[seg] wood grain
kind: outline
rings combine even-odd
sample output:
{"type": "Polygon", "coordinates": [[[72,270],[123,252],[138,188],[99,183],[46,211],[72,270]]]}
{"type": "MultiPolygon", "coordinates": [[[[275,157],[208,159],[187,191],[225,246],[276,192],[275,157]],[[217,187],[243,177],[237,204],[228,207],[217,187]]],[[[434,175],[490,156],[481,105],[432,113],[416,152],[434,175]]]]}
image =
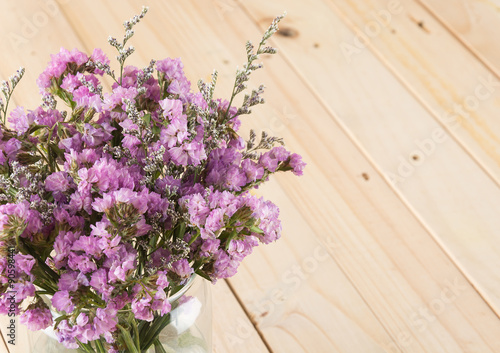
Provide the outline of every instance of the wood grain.
{"type": "Polygon", "coordinates": [[[416,0],[421,4],[434,16],[469,50],[481,61],[500,77],[500,51],[496,45],[492,45],[491,40],[491,34],[496,32],[500,23],[500,2],[497,0],[470,0],[466,1],[454,0],[449,0],[434,2],[423,0],[416,0]]]}
{"type": "MultiPolygon", "coordinates": [[[[358,21],[353,26],[362,28],[369,15],[378,9],[373,2],[355,5],[351,2],[343,2],[333,11],[331,7],[332,2],[314,1],[306,6],[299,2],[289,2],[288,7],[291,13],[301,13],[290,20],[292,29],[305,28],[296,38],[278,38],[287,58],[303,76],[329,108],[369,155],[379,170],[394,182],[394,188],[471,281],[498,311],[500,307],[500,288],[497,268],[500,264],[499,249],[495,245],[498,239],[499,219],[492,214],[498,212],[500,192],[497,186],[478,164],[476,159],[470,158],[462,148],[407,89],[378,59],[370,50],[366,49],[356,55],[352,63],[348,63],[339,51],[341,44],[351,42],[354,34],[340,19],[358,21]],[[323,36],[330,41],[313,49],[313,43],[323,36]],[[315,27],[310,22],[315,12],[323,13],[322,17],[314,17],[315,27]],[[318,74],[318,70],[328,75],[328,80],[318,74]],[[311,48],[308,53],[301,49],[307,46],[311,48]],[[314,60],[315,65],[310,65],[309,60],[314,60]],[[387,97],[398,97],[393,101],[387,97]]],[[[373,47],[378,42],[377,52],[388,66],[398,59],[402,62],[409,56],[402,47],[399,51],[389,51],[388,47],[397,48],[394,43],[386,44],[383,40],[389,41],[392,35],[388,29],[373,39],[373,47]]],[[[257,1],[244,3],[259,24],[266,13],[277,10],[279,6],[257,1]]],[[[398,30],[399,36],[409,43],[399,17],[394,17],[393,21],[398,30]]],[[[405,12],[409,6],[408,2],[404,2],[405,12]]],[[[402,19],[408,21],[403,12],[402,19]]]]}

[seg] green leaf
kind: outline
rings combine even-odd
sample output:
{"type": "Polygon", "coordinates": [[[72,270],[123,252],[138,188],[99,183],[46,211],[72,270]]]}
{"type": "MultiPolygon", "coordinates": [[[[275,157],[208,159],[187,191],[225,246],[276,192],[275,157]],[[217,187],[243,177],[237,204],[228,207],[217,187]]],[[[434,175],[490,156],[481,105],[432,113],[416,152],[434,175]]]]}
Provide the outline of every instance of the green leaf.
{"type": "Polygon", "coordinates": [[[165,353],[176,352],[172,349],[166,350],[165,349],[163,345],[160,341],[159,338],[156,338],[154,341],[155,353],[165,353]]]}
{"type": "Polygon", "coordinates": [[[181,222],[176,229],[175,233],[175,237],[178,238],[183,238],[183,237],[185,233],[186,226],[185,222],[181,222]]]}
{"type": "Polygon", "coordinates": [[[258,227],[254,225],[255,226],[251,226],[250,229],[253,233],[264,234],[264,231],[263,231],[258,227]]]}
{"type": "Polygon", "coordinates": [[[47,128],[47,125],[35,125],[37,124],[33,125],[28,129],[27,134],[31,134],[36,131],[43,128],[47,128]]]}
{"type": "Polygon", "coordinates": [[[59,148],[55,143],[49,143],[48,145],[51,151],[58,157],[63,158],[64,156],[64,151],[59,148]]]}
{"type": "Polygon", "coordinates": [[[149,114],[145,114],[143,117],[143,119],[146,123],[147,124],[149,125],[151,121],[151,114],[147,113],[149,114]]]}
{"type": "Polygon", "coordinates": [[[106,351],[100,338],[94,341],[95,343],[96,348],[98,353],[106,353],[106,351]]]}
{"type": "Polygon", "coordinates": [[[161,131],[160,125],[159,127],[157,124],[153,124],[151,128],[153,133],[156,135],[159,135],[161,131]]]}
{"type": "Polygon", "coordinates": [[[196,270],[195,273],[201,277],[209,281],[210,282],[212,281],[208,275],[201,270],[196,270]]]}
{"type": "Polygon", "coordinates": [[[133,353],[140,353],[136,346],[135,345],[133,340],[130,334],[130,332],[120,325],[117,325],[121,332],[121,336],[128,350],[128,352],[133,353]]]}

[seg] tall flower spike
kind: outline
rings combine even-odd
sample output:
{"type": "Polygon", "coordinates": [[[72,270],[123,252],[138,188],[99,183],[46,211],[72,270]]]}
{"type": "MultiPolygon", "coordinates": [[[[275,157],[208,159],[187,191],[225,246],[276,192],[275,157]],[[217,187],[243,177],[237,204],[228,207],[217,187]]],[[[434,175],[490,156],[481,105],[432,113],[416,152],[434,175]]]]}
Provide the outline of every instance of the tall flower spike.
{"type": "MultiPolygon", "coordinates": [[[[267,41],[272,35],[278,31],[278,24],[286,15],[286,13],[275,18],[260,40],[259,45],[255,53],[253,44],[249,41],[246,44],[247,62],[244,64],[243,69],[237,69],[235,81],[229,104],[226,113],[226,121],[229,117],[229,110],[233,101],[235,96],[244,91],[247,87],[246,83],[249,79],[252,72],[263,67],[262,63],[254,64],[254,61],[258,59],[261,54],[276,54],[277,50],[272,47],[266,46],[267,41]]],[[[248,106],[244,106],[238,109],[241,115],[249,112],[248,106]]]]}
{"type": "Polygon", "coordinates": [[[4,126],[6,123],[7,113],[9,102],[15,88],[22,78],[25,72],[25,68],[21,67],[16,71],[16,73],[9,77],[9,81],[2,81],[0,85],[0,89],[5,97],[6,102],[0,101],[0,118],[3,122],[4,126]]]}

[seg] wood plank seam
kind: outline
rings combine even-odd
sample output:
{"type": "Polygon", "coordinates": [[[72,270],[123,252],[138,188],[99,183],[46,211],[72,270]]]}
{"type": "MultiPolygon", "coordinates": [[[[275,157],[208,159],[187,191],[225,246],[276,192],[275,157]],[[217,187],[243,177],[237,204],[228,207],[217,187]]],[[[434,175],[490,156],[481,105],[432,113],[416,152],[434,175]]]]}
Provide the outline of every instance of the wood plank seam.
{"type": "MultiPolygon", "coordinates": [[[[305,78],[298,68],[287,58],[286,51],[279,49],[283,59],[287,64],[301,80],[307,88],[336,122],[340,125],[341,129],[348,137],[368,161],[389,185],[394,192],[393,184],[386,178],[385,173],[383,173],[361,144],[340,119],[338,119],[325,101],[305,78]]],[[[330,251],[330,255],[341,271],[351,284],[362,300],[367,306],[386,333],[392,338],[402,352],[404,351],[400,345],[398,338],[393,336],[381,319],[370,306],[363,295],[358,288],[352,281],[350,277],[343,267],[333,255],[330,251]]],[[[245,305],[240,299],[237,293],[230,287],[245,312],[251,321],[255,326],[259,334],[262,338],[268,348],[269,348],[261,331],[249,314],[245,305]]],[[[258,30],[260,30],[259,24],[254,19],[247,9],[242,5],[240,0],[238,0],[238,5],[258,30]]],[[[314,234],[316,238],[323,246],[325,245],[323,240],[316,237],[316,234],[314,234]]],[[[278,47],[274,44],[271,38],[270,41],[274,47],[278,47]]],[[[414,210],[410,209],[410,213],[414,214],[414,210]]],[[[396,193],[401,200],[402,196],[396,193]]],[[[428,231],[428,227],[423,227],[428,231]]],[[[403,203],[408,206],[407,202],[403,203]]],[[[449,255],[445,252],[447,256],[449,255]]]]}
{"type": "MultiPolygon", "coordinates": [[[[361,152],[378,172],[411,212],[431,236],[448,257],[456,266],[496,315],[500,318],[500,313],[491,305],[487,295],[481,291],[475,282],[463,267],[459,264],[457,264],[449,250],[447,250],[445,245],[413,206],[409,203],[401,192],[396,188],[394,184],[381,169],[359,141],[343,122],[342,120],[336,117],[334,113],[318,92],[313,87],[309,87],[322,103],[334,119],[342,128],[361,152]]],[[[369,43],[365,46],[371,50],[374,54],[390,71],[398,80],[437,121],[439,125],[443,127],[445,131],[449,130],[446,125],[436,118],[436,114],[418,95],[384,58],[380,52],[369,43]]],[[[499,182],[489,171],[486,166],[479,162],[457,137],[453,133],[449,133],[450,137],[461,147],[497,186],[500,186],[499,182]]],[[[360,32],[356,25],[349,20],[340,9],[335,6],[331,0],[328,3],[350,29],[356,33],[360,32]]],[[[303,83],[307,84],[306,79],[303,83]]],[[[300,75],[301,79],[304,76],[300,75]]]]}
{"type": "Polygon", "coordinates": [[[2,339],[3,344],[4,344],[7,351],[7,353],[11,353],[10,352],[7,342],[5,340],[4,336],[2,332],[2,330],[0,327],[0,336],[2,339]]]}
{"type": "MultiPolygon", "coordinates": [[[[438,236],[417,211],[397,188],[378,165],[361,143],[345,124],[341,119],[339,119],[328,104],[317,91],[308,81],[297,67],[289,59],[285,50],[281,50],[281,54],[284,60],[293,70],[305,85],[313,94],[335,122],[339,125],[344,132],[373,167],[382,177],[397,196],[414,216],[422,226],[431,236],[435,243],[439,246],[449,259],[485,302],[492,311],[500,318],[500,312],[496,311],[488,298],[487,294],[481,291],[479,287],[464,268],[454,260],[453,256],[438,236]]],[[[380,52],[370,43],[366,43],[366,48],[371,50],[378,60],[382,62],[397,79],[438,122],[440,126],[445,125],[436,118],[435,112],[426,104],[419,97],[414,90],[410,89],[408,84],[384,58],[380,52]]],[[[454,134],[449,133],[450,137],[471,157],[496,185],[500,184],[486,168],[472,156],[468,149],[458,140],[454,134]]],[[[360,31],[331,0],[326,1],[335,12],[354,33],[359,33],[360,31]]],[[[259,25],[253,18],[246,8],[240,4],[241,9],[252,19],[256,27],[260,29],[259,25]]],[[[446,132],[448,128],[444,126],[446,132]]],[[[356,289],[358,288],[353,284],[356,289]]]]}
{"type": "Polygon", "coordinates": [[[225,281],[229,288],[232,293],[241,307],[244,313],[250,322],[251,322],[263,343],[270,353],[274,352],[269,343],[255,321],[253,317],[249,312],[246,306],[232,285],[229,280],[226,279],[225,281]]]}
{"type": "MultiPolygon", "coordinates": [[[[474,153],[465,144],[442,119],[439,118],[440,115],[420,96],[402,76],[389,61],[385,59],[384,55],[370,42],[365,43],[366,49],[369,49],[375,56],[396,78],[405,88],[425,109],[434,119],[437,123],[466,153],[485,173],[499,188],[500,186],[500,182],[485,164],[477,158],[474,153]]],[[[334,4],[332,0],[328,0],[327,2],[332,9],[353,32],[358,35],[363,33],[343,12],[343,11],[334,4]]],[[[319,93],[315,91],[313,87],[310,87],[318,97],[319,93]]],[[[489,70],[491,71],[496,74],[494,70],[489,70]]],[[[426,8],[424,9],[428,12],[426,8]]]]}
{"type": "Polygon", "coordinates": [[[421,0],[414,0],[423,8],[434,18],[459,42],[475,57],[486,67],[496,75],[500,79],[500,72],[486,57],[482,55],[480,51],[476,50],[473,45],[463,38],[457,33],[453,29],[447,22],[444,18],[440,16],[425,3],[421,0]]]}

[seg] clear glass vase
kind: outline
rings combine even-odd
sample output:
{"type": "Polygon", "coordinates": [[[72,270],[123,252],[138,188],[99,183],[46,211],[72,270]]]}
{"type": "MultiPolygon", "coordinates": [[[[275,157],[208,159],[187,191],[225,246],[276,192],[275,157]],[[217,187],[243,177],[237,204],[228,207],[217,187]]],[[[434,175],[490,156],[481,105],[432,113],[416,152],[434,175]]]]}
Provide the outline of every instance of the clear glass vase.
{"type": "MultiPolygon", "coordinates": [[[[189,281],[182,289],[169,299],[173,308],[170,313],[170,322],[160,333],[159,338],[164,350],[168,353],[212,353],[212,315],[210,283],[199,276],[193,276],[189,281]]],[[[81,353],[81,351],[72,349],[65,348],[57,339],[51,326],[44,331],[30,332],[29,339],[30,352],[35,353],[81,353]]],[[[141,351],[141,353],[159,353],[153,344],[149,349],[141,351]]]]}

